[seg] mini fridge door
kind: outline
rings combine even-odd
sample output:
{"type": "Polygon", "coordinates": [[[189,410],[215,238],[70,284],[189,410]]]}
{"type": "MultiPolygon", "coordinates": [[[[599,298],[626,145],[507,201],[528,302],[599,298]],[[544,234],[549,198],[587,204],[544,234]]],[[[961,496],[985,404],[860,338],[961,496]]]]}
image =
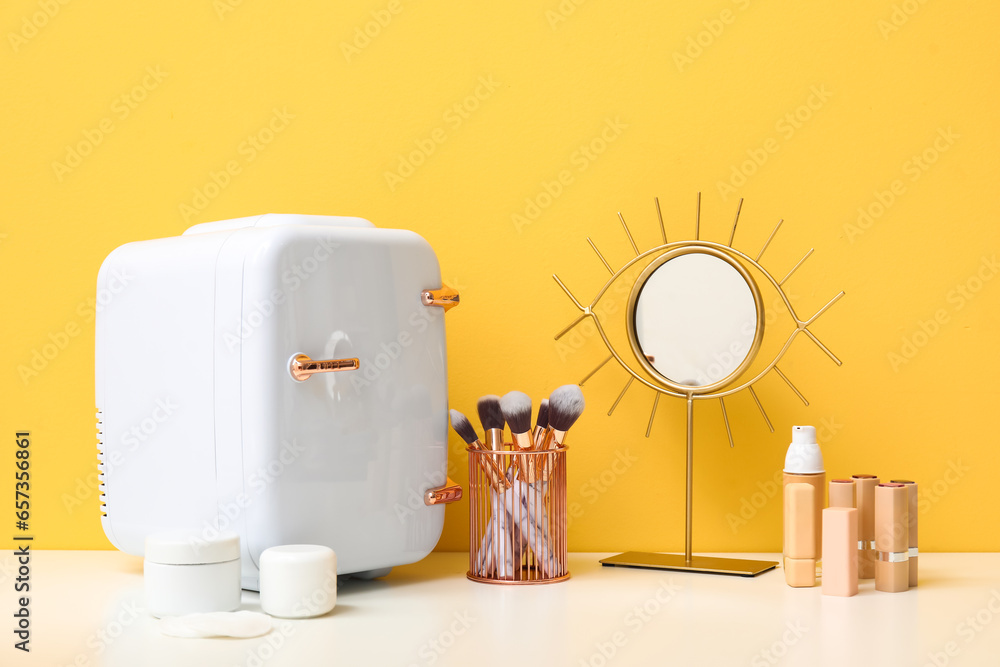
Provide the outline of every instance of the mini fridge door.
{"type": "Polygon", "coordinates": [[[244,587],[256,588],[256,568],[261,551],[275,545],[303,543],[327,545],[337,551],[339,574],[379,570],[420,560],[434,548],[443,528],[444,506],[425,504],[427,490],[445,485],[447,468],[447,379],[443,308],[423,304],[422,291],[441,288],[439,265],[431,247],[417,234],[400,230],[318,226],[290,226],[241,230],[231,252],[242,254],[240,313],[219,313],[216,347],[223,351],[216,396],[218,424],[241,443],[241,474],[233,476],[231,463],[220,461],[229,474],[220,480],[220,503],[233,502],[245,543],[244,587]],[[290,368],[298,354],[315,360],[358,359],[358,369],[319,373],[297,381],[290,368]]]}

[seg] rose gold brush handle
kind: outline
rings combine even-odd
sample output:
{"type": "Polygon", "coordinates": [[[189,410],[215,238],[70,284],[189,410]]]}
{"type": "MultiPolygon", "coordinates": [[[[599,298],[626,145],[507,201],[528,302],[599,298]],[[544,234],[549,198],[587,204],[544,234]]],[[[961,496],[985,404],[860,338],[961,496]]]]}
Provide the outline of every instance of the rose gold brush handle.
{"type": "MultiPolygon", "coordinates": [[[[540,462],[538,456],[522,457],[518,463],[517,478],[521,481],[527,483],[531,483],[535,481],[537,472],[537,467],[540,462]]],[[[548,429],[541,429],[536,426],[532,431],[530,437],[530,443],[527,449],[531,451],[542,451],[546,433],[548,429]]]]}
{"type": "MultiPolygon", "coordinates": [[[[511,482],[506,477],[496,460],[494,456],[478,455],[474,455],[478,458],[478,463],[482,470],[487,473],[490,484],[495,491],[501,492],[511,486],[511,482]]],[[[479,451],[490,451],[479,446],[479,443],[473,443],[469,445],[469,449],[479,451]]]]}
{"type": "Polygon", "coordinates": [[[344,359],[314,360],[304,354],[297,354],[289,361],[289,372],[294,380],[302,382],[308,379],[314,374],[350,370],[357,370],[359,366],[359,359],[355,358],[344,359]]]}
{"type": "Polygon", "coordinates": [[[530,474],[528,479],[523,481],[533,483],[539,480],[547,481],[552,471],[555,459],[555,454],[550,451],[564,446],[557,438],[557,433],[551,428],[547,428],[540,437],[540,443],[535,449],[535,451],[551,453],[541,454],[532,457],[533,463],[530,469],[530,474]]]}

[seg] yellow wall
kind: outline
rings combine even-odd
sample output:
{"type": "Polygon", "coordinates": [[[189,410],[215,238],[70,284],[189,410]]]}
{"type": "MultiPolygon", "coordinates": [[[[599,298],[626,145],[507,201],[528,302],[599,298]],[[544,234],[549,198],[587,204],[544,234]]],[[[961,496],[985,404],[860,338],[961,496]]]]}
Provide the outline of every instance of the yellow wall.
{"type": "MultiPolygon", "coordinates": [[[[0,311],[3,319],[0,471],[13,468],[13,433],[25,427],[33,432],[33,527],[39,548],[107,548],[88,476],[95,471],[92,308],[98,265],[110,250],[128,241],[178,234],[190,224],[272,211],[353,215],[422,233],[438,252],[446,282],[461,289],[462,306],[447,315],[452,406],[471,413],[477,396],[519,388],[539,398],[561,383],[578,381],[607,354],[594,330],[583,328],[558,345],[551,338],[576,312],[549,276],[555,271],[580,298],[590,298],[608,275],[584,240],[590,235],[614,266],[632,256],[615,214],[621,209],[643,248],[658,239],[652,196],[659,196],[671,238],[692,234],[695,192],[703,190],[702,235],[725,242],[739,196],[746,198],[735,243],[754,255],[779,217],[786,222],[763,262],[780,277],[811,246],[817,251],[787,284],[796,308],[809,315],[842,288],[848,295],[817,323],[815,331],[845,362],[839,369],[805,338],[795,343],[782,367],[812,402],[806,409],[774,375],[761,381],[758,392],[777,430],[771,435],[746,393],[728,401],[737,448],[729,449],[716,403],[697,406],[695,550],[779,550],[781,506],[772,483],[795,422],[820,426],[829,473],[912,477],[923,484],[921,547],[930,550],[1000,550],[996,496],[1000,286],[997,274],[1000,131],[996,122],[1000,8],[993,3],[910,0],[850,4],[744,0],[697,3],[371,1],[291,3],[231,0],[169,3],[9,0],[0,11],[0,68],[3,219],[0,223],[0,311]],[[259,151],[246,142],[270,124],[276,111],[289,119],[259,151]],[[66,343],[26,379],[19,370],[51,341],[66,343]],[[410,174],[399,161],[430,142],[435,147],[410,174]],[[218,191],[208,185],[228,164],[234,173],[218,191]],[[96,145],[77,160],[66,152],[82,142],[96,145]]],[[[663,401],[650,440],[643,438],[653,394],[632,389],[611,419],[605,415],[627,376],[609,364],[584,386],[589,408],[572,436],[570,494],[579,509],[570,529],[573,550],[680,549],[683,541],[683,404],[663,401]]],[[[442,549],[466,548],[467,508],[449,509],[442,549]]],[[[3,537],[9,543],[11,473],[2,472],[3,537]]],[[[452,436],[454,467],[463,481],[464,453],[452,436]]]]}

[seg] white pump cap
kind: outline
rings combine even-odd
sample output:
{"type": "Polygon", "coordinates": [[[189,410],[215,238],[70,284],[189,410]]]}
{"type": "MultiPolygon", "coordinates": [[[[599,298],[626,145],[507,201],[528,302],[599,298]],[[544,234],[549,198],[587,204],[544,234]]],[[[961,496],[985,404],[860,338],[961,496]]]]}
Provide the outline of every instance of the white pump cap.
{"type": "Polygon", "coordinates": [[[814,426],[794,426],[792,430],[792,442],[787,451],[783,472],[795,474],[813,474],[825,472],[822,455],[816,440],[816,431],[814,426]]]}

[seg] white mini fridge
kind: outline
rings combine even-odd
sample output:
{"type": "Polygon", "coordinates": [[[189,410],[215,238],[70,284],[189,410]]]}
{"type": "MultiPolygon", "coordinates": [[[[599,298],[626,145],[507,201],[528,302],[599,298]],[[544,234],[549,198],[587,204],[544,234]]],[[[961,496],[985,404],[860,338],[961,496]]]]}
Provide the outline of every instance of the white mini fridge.
{"type": "Polygon", "coordinates": [[[192,226],[181,236],[125,244],[109,254],[98,273],[99,310],[96,321],[96,394],[102,525],[110,541],[123,552],[142,556],[145,537],[152,532],[181,530],[205,541],[225,530],[241,535],[244,589],[258,590],[257,560],[264,549],[281,544],[321,544],[338,553],[338,573],[373,577],[426,556],[440,539],[446,504],[461,497],[461,490],[448,479],[448,402],[444,313],[459,301],[457,293],[442,285],[436,254],[423,238],[407,230],[379,229],[361,218],[269,214],[192,226]]]}

